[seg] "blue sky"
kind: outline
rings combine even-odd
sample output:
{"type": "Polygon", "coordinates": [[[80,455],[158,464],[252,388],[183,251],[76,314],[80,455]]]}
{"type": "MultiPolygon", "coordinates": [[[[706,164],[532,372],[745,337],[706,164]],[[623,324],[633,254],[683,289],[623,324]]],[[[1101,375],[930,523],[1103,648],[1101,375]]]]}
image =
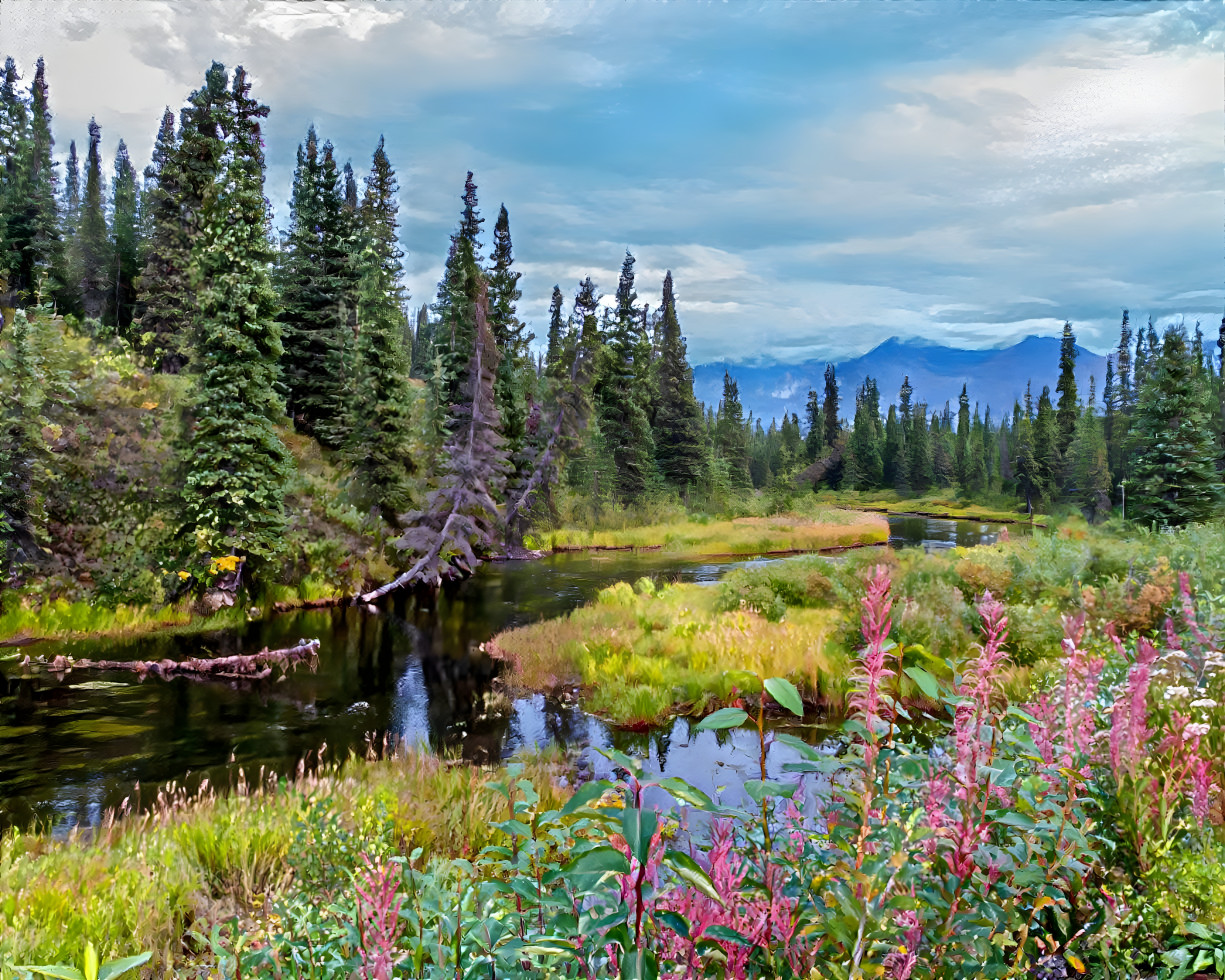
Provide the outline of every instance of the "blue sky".
{"type": "Polygon", "coordinates": [[[1116,343],[1121,308],[1162,323],[1180,315],[1214,335],[1225,303],[1225,13],[1219,3],[963,3],[947,0],[841,3],[434,2],[332,3],[3,0],[0,45],[27,68],[41,52],[47,60],[59,152],[97,115],[108,161],[121,135],[143,167],[164,105],[178,108],[212,59],[247,68],[272,111],[267,128],[268,196],[283,226],[295,149],[311,121],[362,174],[381,133],[400,178],[407,279],[414,303],[432,301],[468,169],[475,171],[489,240],[499,203],[507,205],[524,294],[520,312],[542,337],[551,287],[558,282],[569,297],[587,273],[610,294],[626,248],[637,256],[639,297],[657,303],[664,269],[672,268],[693,362],[855,357],[892,335],[969,347],[998,346],[1072,322],[1083,345],[1102,351],[1116,343]]]}

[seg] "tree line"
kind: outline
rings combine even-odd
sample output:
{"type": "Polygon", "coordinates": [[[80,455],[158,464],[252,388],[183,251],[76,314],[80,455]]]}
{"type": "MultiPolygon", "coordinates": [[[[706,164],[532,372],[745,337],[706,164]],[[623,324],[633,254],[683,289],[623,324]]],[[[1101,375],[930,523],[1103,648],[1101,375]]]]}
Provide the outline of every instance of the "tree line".
{"type": "MultiPolygon", "coordinates": [[[[363,179],[311,125],[297,151],[287,228],[274,237],[264,191],[263,106],[244,71],[213,63],[178,113],[165,109],[149,163],[140,178],[121,139],[109,181],[103,176],[101,128],[91,119],[83,162],[71,141],[62,180],[55,158],[47,74],[41,58],[27,88],[9,57],[0,86],[0,308],[46,309],[73,317],[98,338],[118,337],[157,371],[190,375],[191,395],[176,448],[182,536],[203,552],[267,559],[277,554],[293,462],[277,430],[285,418],[347,462],[354,500],[402,537],[427,577],[471,567],[481,553],[516,542],[529,522],[553,511],[559,490],[600,506],[632,507],[661,494],[706,507],[755,489],[892,488],[907,496],[954,488],[970,496],[1011,491],[1033,508],[1067,500],[1101,516],[1128,492],[1129,515],[1164,525],[1204,519],[1218,506],[1223,443],[1221,375],[1197,325],[1193,341],[1179,325],[1132,331],[1125,311],[1118,350],[1109,360],[1100,408],[1092,381],[1086,398],[1077,391],[1075,333],[1065,324],[1056,392],[1027,393],[996,421],[962,390],[957,406],[933,410],[905,383],[887,409],[871,376],[855,387],[850,418],[843,417],[835,367],[826,368],[823,391],[809,391],[805,413],[769,423],[745,416],[735,379],[726,374],[719,404],[705,407],[696,400],[671,272],[666,275],[655,307],[639,298],[634,255],[626,252],[614,294],[606,299],[589,275],[568,296],[555,285],[542,346],[523,322],[508,209],[501,205],[486,255],[476,183],[470,172],[434,302],[413,308],[404,286],[397,177],[381,137],[363,179]]],[[[6,332],[4,438],[0,446],[0,517],[12,554],[34,552],[27,498],[37,443],[35,373],[28,321],[18,313],[6,332]]]]}

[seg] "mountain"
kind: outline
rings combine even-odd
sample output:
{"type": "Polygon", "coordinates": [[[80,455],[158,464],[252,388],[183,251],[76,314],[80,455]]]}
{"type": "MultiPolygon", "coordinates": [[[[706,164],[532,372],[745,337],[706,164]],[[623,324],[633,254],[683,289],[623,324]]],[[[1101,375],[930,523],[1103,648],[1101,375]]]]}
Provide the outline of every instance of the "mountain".
{"type": "MultiPolygon", "coordinates": [[[[895,401],[904,377],[908,376],[914,391],[913,402],[927,402],[930,411],[942,409],[948,399],[954,411],[963,383],[967,385],[971,407],[977,401],[983,410],[989,405],[996,421],[1006,412],[1011,413],[1014,401],[1023,399],[1027,380],[1032,380],[1035,404],[1043,385],[1050,385],[1053,402],[1059,370],[1060,338],[1031,336],[1004,349],[968,350],[891,338],[862,356],[835,364],[840,391],[841,416],[853,416],[855,388],[869,375],[876,380],[881,393],[882,412],[895,401]]],[[[809,361],[798,364],[748,365],[719,362],[694,366],[695,394],[705,403],[716,407],[721,397],[725,369],[737,380],[743,408],[767,424],[770,419],[795,412],[803,425],[808,390],[814,389],[823,394],[825,361],[809,361]]],[[[1105,375],[1106,357],[1077,346],[1076,378],[1081,399],[1087,398],[1090,374],[1095,377],[1099,402],[1105,375]]]]}

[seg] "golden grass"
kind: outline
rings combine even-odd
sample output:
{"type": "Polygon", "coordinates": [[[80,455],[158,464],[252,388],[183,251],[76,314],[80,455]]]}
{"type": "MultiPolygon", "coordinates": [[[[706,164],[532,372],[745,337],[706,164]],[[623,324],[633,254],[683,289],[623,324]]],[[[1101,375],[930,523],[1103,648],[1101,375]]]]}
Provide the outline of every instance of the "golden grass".
{"type": "MultiPolygon", "coordinates": [[[[894,490],[862,491],[841,491],[821,490],[816,497],[826,507],[869,508],[890,514],[917,514],[1000,523],[1027,522],[1029,518],[1015,501],[1001,497],[994,498],[988,502],[980,503],[960,499],[948,493],[933,493],[918,497],[902,497],[894,490]]],[[[1035,513],[1033,519],[1035,523],[1046,524],[1049,519],[1048,515],[1035,513]]]]}
{"type": "Polygon", "coordinates": [[[620,529],[598,530],[571,528],[542,532],[533,540],[534,546],[555,550],[591,548],[657,548],[670,553],[697,555],[750,555],[772,553],[810,551],[855,545],[884,543],[888,537],[887,521],[877,514],[825,507],[814,515],[784,514],[766,517],[747,517],[705,522],[692,519],[620,529]]]}
{"type": "Polygon", "coordinates": [[[512,665],[505,682],[515,688],[546,691],[577,684],[584,690],[584,707],[619,724],[634,727],[656,723],[679,709],[702,712],[733,697],[736,690],[756,690],[757,678],[780,676],[793,680],[811,705],[840,706],[847,689],[850,661],[835,639],[843,614],[835,609],[791,608],[782,622],[771,622],[748,610],[718,611],[718,590],[688,583],[635,593],[628,584],[620,583],[601,592],[595,603],[579,608],[567,616],[512,630],[495,637],[489,648],[512,665]]]}

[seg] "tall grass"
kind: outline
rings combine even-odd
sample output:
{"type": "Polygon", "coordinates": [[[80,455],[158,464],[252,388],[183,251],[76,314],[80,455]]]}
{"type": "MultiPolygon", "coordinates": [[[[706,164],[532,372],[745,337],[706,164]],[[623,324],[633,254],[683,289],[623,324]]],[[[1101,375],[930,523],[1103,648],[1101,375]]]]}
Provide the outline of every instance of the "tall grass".
{"type": "MultiPolygon", "coordinates": [[[[311,854],[321,841],[350,840],[371,853],[405,854],[419,846],[425,855],[456,856],[499,841],[501,832],[492,825],[505,817],[505,799],[490,787],[497,775],[412,750],[375,762],[352,760],[286,781],[260,775],[251,784],[240,778],[234,792],[219,796],[206,787],[192,796],[170,787],[149,813],[110,820],[96,833],[61,840],[13,831],[0,838],[0,980],[13,980],[13,964],[75,962],[87,941],[93,942],[103,960],[141,950],[153,950],[157,975],[176,976],[175,965],[184,954],[184,936],[193,926],[207,935],[209,924],[259,910],[291,883],[297,861],[337,860],[338,854],[311,854]]],[[[527,769],[549,806],[559,806],[566,795],[553,778],[554,765],[544,756],[527,759],[527,769]]]]}
{"type": "Polygon", "coordinates": [[[689,517],[669,522],[607,529],[567,528],[538,533],[532,540],[535,546],[556,550],[574,548],[659,548],[670,553],[704,555],[745,555],[797,551],[809,551],[853,545],[883,543],[889,537],[885,518],[870,513],[824,508],[812,515],[788,513],[769,516],[745,516],[722,520],[689,517]]]}

